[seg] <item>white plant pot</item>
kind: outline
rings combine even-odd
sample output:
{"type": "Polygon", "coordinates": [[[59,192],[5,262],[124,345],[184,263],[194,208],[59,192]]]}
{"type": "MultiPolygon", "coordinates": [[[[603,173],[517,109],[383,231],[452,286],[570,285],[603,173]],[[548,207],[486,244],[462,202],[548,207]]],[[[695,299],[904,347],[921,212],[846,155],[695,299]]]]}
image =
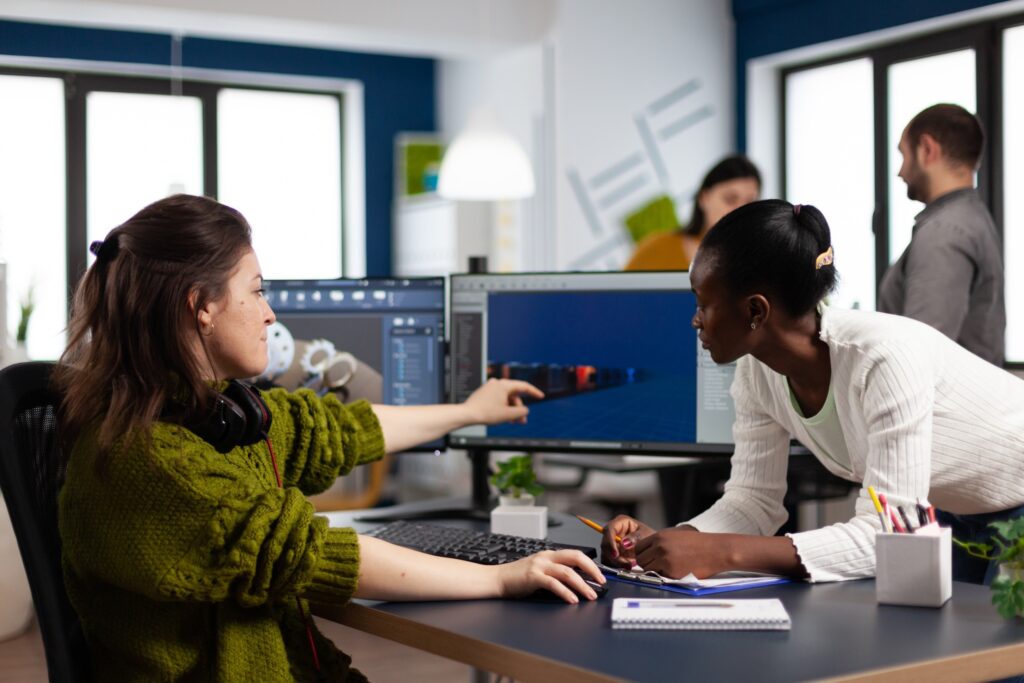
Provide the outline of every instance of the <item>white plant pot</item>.
{"type": "Polygon", "coordinates": [[[547,506],[532,506],[532,496],[529,504],[522,504],[522,498],[513,500],[521,501],[511,505],[501,504],[493,509],[491,513],[491,532],[531,538],[544,539],[547,535],[547,506]]]}
{"type": "Polygon", "coordinates": [[[535,499],[533,495],[527,493],[518,497],[508,494],[501,494],[499,497],[499,505],[508,507],[525,506],[529,507],[535,505],[535,499]]]}

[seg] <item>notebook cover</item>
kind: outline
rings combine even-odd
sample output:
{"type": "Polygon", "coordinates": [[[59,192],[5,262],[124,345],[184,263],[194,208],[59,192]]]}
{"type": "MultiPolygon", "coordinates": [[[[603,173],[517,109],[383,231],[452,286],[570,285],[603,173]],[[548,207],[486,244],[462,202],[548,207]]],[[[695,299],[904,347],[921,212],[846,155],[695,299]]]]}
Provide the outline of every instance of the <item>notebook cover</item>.
{"type": "Polygon", "coordinates": [[[611,618],[613,629],[670,630],[790,630],[792,621],[779,599],[685,600],[666,598],[616,598],[613,603],[611,618]]]}

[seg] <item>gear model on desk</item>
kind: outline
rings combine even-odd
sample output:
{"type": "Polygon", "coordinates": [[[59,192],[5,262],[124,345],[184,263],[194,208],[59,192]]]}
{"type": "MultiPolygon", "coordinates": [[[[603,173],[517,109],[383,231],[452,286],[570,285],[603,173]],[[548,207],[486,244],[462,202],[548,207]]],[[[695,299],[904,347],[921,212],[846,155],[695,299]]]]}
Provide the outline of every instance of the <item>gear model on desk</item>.
{"type": "Polygon", "coordinates": [[[276,321],[268,327],[268,350],[269,362],[267,368],[256,380],[260,386],[279,386],[291,390],[304,387],[312,389],[320,395],[333,391],[344,403],[365,398],[372,402],[383,402],[383,379],[380,373],[348,352],[338,351],[333,342],[326,339],[296,340],[286,326],[276,321]]]}

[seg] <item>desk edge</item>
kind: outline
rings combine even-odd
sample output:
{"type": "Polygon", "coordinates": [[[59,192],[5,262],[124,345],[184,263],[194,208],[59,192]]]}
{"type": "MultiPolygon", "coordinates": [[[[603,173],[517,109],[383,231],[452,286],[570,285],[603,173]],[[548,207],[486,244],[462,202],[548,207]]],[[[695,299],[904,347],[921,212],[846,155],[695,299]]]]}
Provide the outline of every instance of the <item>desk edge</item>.
{"type": "Polygon", "coordinates": [[[313,605],[313,614],[351,628],[396,642],[520,681],[544,681],[557,680],[568,683],[624,683],[625,679],[612,677],[523,651],[447,631],[363,605],[352,603],[345,605],[313,605]]]}

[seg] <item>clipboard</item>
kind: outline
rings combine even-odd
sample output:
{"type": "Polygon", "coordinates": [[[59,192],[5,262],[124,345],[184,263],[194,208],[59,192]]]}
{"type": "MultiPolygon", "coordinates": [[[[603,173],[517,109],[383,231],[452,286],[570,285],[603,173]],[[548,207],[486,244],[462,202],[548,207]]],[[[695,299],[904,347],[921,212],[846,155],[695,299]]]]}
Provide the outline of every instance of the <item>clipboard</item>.
{"type": "Polygon", "coordinates": [[[613,568],[599,563],[600,570],[611,580],[634,585],[658,589],[691,596],[698,596],[737,591],[789,583],[791,579],[786,577],[745,572],[729,572],[706,579],[697,579],[691,575],[682,579],[671,579],[652,572],[637,573],[629,570],[613,568]]]}

